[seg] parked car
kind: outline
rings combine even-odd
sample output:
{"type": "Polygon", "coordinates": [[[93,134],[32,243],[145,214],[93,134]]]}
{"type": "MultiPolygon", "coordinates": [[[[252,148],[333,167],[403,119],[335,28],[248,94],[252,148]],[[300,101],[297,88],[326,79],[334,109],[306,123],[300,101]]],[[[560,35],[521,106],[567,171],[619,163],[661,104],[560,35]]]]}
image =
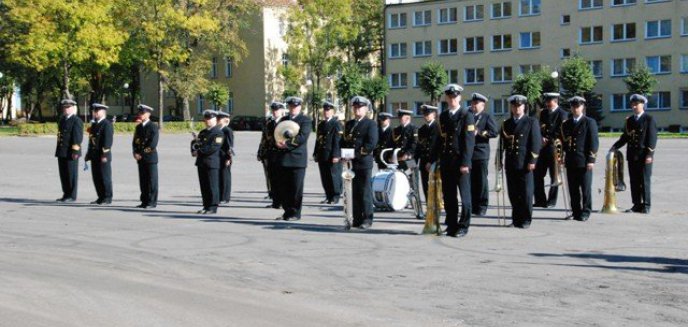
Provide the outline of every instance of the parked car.
{"type": "Polygon", "coordinates": [[[235,116],[231,119],[230,126],[233,130],[239,131],[244,130],[262,130],[263,123],[262,118],[258,117],[250,116],[235,116]]]}

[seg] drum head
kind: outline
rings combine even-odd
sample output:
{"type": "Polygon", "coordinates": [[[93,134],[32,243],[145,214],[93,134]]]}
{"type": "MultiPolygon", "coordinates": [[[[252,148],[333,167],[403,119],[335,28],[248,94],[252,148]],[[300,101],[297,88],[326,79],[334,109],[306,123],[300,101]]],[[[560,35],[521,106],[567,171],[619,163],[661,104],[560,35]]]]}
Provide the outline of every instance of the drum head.
{"type": "Polygon", "coordinates": [[[402,172],[388,170],[390,171],[383,171],[376,174],[372,181],[373,203],[377,208],[396,211],[404,209],[408,202],[408,194],[410,190],[410,186],[407,178],[402,172]]]}

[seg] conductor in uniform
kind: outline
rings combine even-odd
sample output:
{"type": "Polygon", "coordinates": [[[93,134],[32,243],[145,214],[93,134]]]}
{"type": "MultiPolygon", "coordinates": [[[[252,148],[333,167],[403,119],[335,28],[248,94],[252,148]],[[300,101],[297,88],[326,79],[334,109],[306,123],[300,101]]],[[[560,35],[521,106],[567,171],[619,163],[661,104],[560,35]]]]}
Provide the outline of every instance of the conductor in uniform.
{"type": "Polygon", "coordinates": [[[373,158],[373,153],[378,142],[378,132],[376,123],[367,117],[370,104],[370,102],[367,98],[360,96],[354,96],[351,101],[354,112],[354,118],[348,121],[345,126],[344,136],[342,142],[342,148],[350,148],[354,149],[354,158],[352,161],[352,169],[355,174],[352,183],[353,220],[352,227],[365,230],[371,228],[373,221],[373,199],[371,182],[371,178],[374,159],[373,158]]]}
{"type": "Polygon", "coordinates": [[[554,142],[559,136],[562,122],[568,119],[568,113],[559,107],[559,93],[544,93],[545,107],[540,114],[540,124],[542,136],[542,146],[534,173],[535,188],[534,193],[535,202],[534,206],[539,207],[548,208],[556,206],[558,194],[558,187],[555,182],[555,171],[554,142]],[[544,180],[548,170],[550,177],[550,185],[548,195],[545,194],[545,184],[544,180]]]}
{"type": "Polygon", "coordinates": [[[374,159],[377,164],[378,170],[386,169],[386,166],[380,158],[380,154],[382,150],[393,147],[392,136],[391,120],[392,114],[387,112],[380,112],[377,117],[378,125],[378,140],[375,148],[374,155],[374,159]]]}
{"type": "Polygon", "coordinates": [[[224,143],[224,135],[217,123],[217,112],[212,110],[205,110],[203,114],[204,122],[206,128],[199,133],[192,148],[192,156],[196,157],[196,163],[203,204],[203,208],[197,212],[200,214],[213,214],[217,213],[220,195],[219,182],[219,171],[223,164],[221,147],[224,143]]]}
{"type": "Polygon", "coordinates": [[[106,205],[112,203],[113,192],[111,174],[112,149],[114,130],[112,124],[106,117],[108,107],[94,102],[91,106],[94,119],[89,129],[89,145],[85,160],[91,162],[92,177],[97,194],[97,199],[90,204],[106,205]]]}
{"type": "Polygon", "coordinates": [[[227,113],[222,111],[218,111],[218,124],[224,136],[224,141],[221,148],[221,154],[222,160],[220,170],[219,172],[220,202],[224,204],[229,203],[231,195],[231,187],[232,179],[231,168],[233,161],[234,149],[233,151],[234,137],[233,131],[229,125],[230,123],[230,115],[227,113]]]}
{"type": "Polygon", "coordinates": [[[398,109],[399,125],[393,129],[392,136],[393,148],[400,150],[398,156],[399,161],[402,161],[414,158],[417,142],[416,137],[417,131],[417,127],[411,123],[411,119],[412,111],[403,109],[398,109]]]}
{"type": "Polygon", "coordinates": [[[471,184],[472,194],[471,194],[473,214],[477,216],[485,216],[489,202],[488,170],[488,166],[490,155],[490,139],[495,138],[498,134],[498,128],[494,119],[490,113],[484,110],[489,98],[479,93],[473,93],[471,99],[471,109],[475,123],[475,145],[472,159],[471,180],[471,184]]]}
{"type": "Polygon", "coordinates": [[[512,207],[512,221],[514,227],[524,229],[529,228],[532,220],[533,196],[533,174],[538,158],[542,140],[539,123],[536,118],[527,116],[525,112],[526,97],[522,95],[513,95],[507,99],[510,104],[511,116],[503,122],[500,132],[501,149],[505,152],[504,161],[499,163],[505,167],[508,194],[512,207]]]}
{"type": "Polygon", "coordinates": [[[320,175],[321,183],[325,192],[326,198],[320,203],[338,204],[342,191],[342,166],[339,161],[341,156],[341,150],[340,146],[342,131],[342,127],[338,120],[334,115],[335,104],[325,101],[323,104],[323,113],[324,119],[318,124],[317,137],[313,154],[313,158],[318,164],[320,175]]]}
{"type": "Polygon", "coordinates": [[[585,108],[586,100],[578,95],[568,99],[572,116],[562,124],[560,132],[563,141],[564,157],[572,211],[574,220],[587,221],[592,211],[592,184],[593,170],[599,145],[598,126],[594,119],[585,116],[585,108]]]}
{"type": "Polygon", "coordinates": [[[58,124],[58,128],[57,143],[55,152],[55,156],[58,160],[59,173],[63,195],[55,201],[59,202],[74,202],[77,198],[78,174],[78,162],[81,155],[81,145],[83,138],[83,123],[76,113],[76,102],[70,99],[63,99],[61,103],[63,114],[58,124]]]}
{"type": "Polygon", "coordinates": [[[141,203],[136,207],[145,209],[157,207],[158,189],[158,159],[157,146],[159,138],[159,129],[158,125],[150,120],[153,108],[143,104],[138,105],[139,117],[142,121],[136,127],[132,144],[133,156],[137,163],[138,168],[140,192],[140,199],[141,203]]]}
{"type": "Polygon", "coordinates": [[[291,120],[299,125],[299,132],[283,141],[277,143],[276,158],[279,174],[277,186],[280,190],[278,191],[281,204],[284,211],[283,215],[277,219],[288,221],[301,220],[301,214],[303,195],[304,180],[308,157],[307,143],[312,127],[312,120],[301,112],[301,108],[303,100],[298,97],[287,97],[286,102],[288,109],[288,113],[281,121],[291,120]]]}
{"type": "Polygon", "coordinates": [[[630,180],[633,206],[625,212],[633,212],[649,214],[651,207],[651,183],[653,160],[657,142],[657,128],[655,119],[650,115],[645,112],[645,106],[648,101],[645,96],[637,94],[632,94],[630,99],[633,115],[626,118],[624,130],[618,141],[614,143],[610,151],[615,151],[627,144],[627,158],[630,180]]]}
{"type": "MultiPolygon", "coordinates": [[[[439,115],[440,138],[432,154],[432,162],[439,161],[442,183],[443,199],[446,213],[447,235],[451,237],[465,237],[469,231],[472,209],[470,173],[475,142],[475,125],[473,115],[468,109],[461,107],[461,93],[464,89],[456,84],[450,84],[445,87],[444,91],[448,108],[439,115]],[[458,220],[459,212],[457,193],[457,187],[462,201],[461,216],[458,220]]],[[[425,168],[429,171],[430,163],[425,168]]]]}
{"type": "Polygon", "coordinates": [[[274,137],[274,131],[276,126],[282,118],[285,105],[280,102],[272,102],[270,106],[271,114],[262,131],[261,139],[257,155],[257,160],[262,162],[268,187],[268,196],[272,201],[272,203],[266,207],[271,207],[278,210],[281,206],[277,193],[277,166],[274,160],[275,159],[276,147],[274,137]]]}
{"type": "Polygon", "coordinates": [[[431,155],[439,136],[439,128],[436,119],[438,107],[427,105],[422,105],[421,108],[425,122],[418,130],[418,135],[416,151],[416,157],[419,161],[422,188],[426,201],[427,199],[428,186],[429,178],[429,173],[427,169],[423,169],[431,162],[431,155]]]}

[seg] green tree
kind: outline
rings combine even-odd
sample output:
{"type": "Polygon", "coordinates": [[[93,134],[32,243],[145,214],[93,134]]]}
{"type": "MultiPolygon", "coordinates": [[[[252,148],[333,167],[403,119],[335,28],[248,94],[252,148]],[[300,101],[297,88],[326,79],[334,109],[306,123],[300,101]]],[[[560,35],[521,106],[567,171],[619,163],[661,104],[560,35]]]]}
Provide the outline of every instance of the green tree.
{"type": "Polygon", "coordinates": [[[536,110],[539,101],[543,92],[543,75],[538,71],[532,71],[525,74],[519,74],[514,81],[511,92],[514,94],[519,94],[525,96],[528,100],[528,107],[530,110],[530,114],[533,115],[536,110]]]}
{"type": "Polygon", "coordinates": [[[217,108],[221,108],[228,103],[230,96],[229,90],[225,85],[214,83],[209,86],[207,91],[205,94],[205,98],[217,108]]]}
{"type": "Polygon", "coordinates": [[[647,66],[642,65],[632,70],[632,72],[626,77],[623,80],[630,94],[650,95],[652,93],[655,86],[658,82],[656,78],[652,74],[649,70],[647,66]]]}
{"type": "Polygon", "coordinates": [[[346,119],[350,119],[350,113],[348,103],[353,96],[361,94],[363,90],[363,76],[359,67],[355,64],[350,64],[343,67],[342,75],[336,82],[335,86],[339,97],[344,100],[346,109],[345,114],[346,119]]]}
{"type": "Polygon", "coordinates": [[[371,109],[375,111],[376,104],[378,101],[382,101],[389,92],[390,88],[388,82],[384,76],[377,76],[364,79],[362,85],[362,94],[368,98],[369,98],[372,104],[372,108],[371,109]]]}
{"type": "Polygon", "coordinates": [[[115,25],[116,17],[113,12],[117,2],[109,0],[6,0],[2,3],[5,7],[2,14],[3,28],[0,32],[5,35],[1,37],[9,55],[7,59],[40,72],[53,68],[59,68],[61,72],[61,88],[65,97],[71,98],[70,85],[71,69],[87,63],[104,69],[118,61],[119,52],[128,35],[115,25]]]}
{"type": "MultiPolygon", "coordinates": [[[[319,93],[323,78],[332,74],[341,61],[342,50],[341,45],[349,42],[356,34],[355,24],[352,23],[352,0],[299,0],[297,5],[292,6],[288,11],[289,26],[284,39],[289,45],[287,50],[291,63],[308,73],[308,78],[313,82],[311,93],[319,93]]],[[[317,121],[318,110],[312,110],[313,120],[317,121]]]]}
{"type": "Polygon", "coordinates": [[[357,0],[351,1],[352,11],[356,19],[351,22],[355,31],[351,38],[345,39],[342,46],[346,51],[350,62],[360,65],[364,65],[369,64],[374,67],[380,67],[384,56],[384,2],[377,0],[357,0]],[[370,56],[378,52],[378,56],[372,57],[370,56]],[[370,64],[369,60],[374,60],[370,64]]]}
{"type": "MultiPolygon", "coordinates": [[[[560,80],[563,96],[566,99],[577,95],[585,98],[587,102],[586,109],[586,114],[600,122],[604,117],[601,102],[596,99],[599,97],[592,92],[597,82],[591,67],[585,59],[579,56],[574,56],[564,61],[561,68],[560,80]]],[[[568,104],[564,103],[563,105],[565,108],[568,104]]]]}
{"type": "Polygon", "coordinates": [[[418,82],[420,88],[426,95],[430,96],[433,105],[437,105],[443,92],[443,90],[447,83],[448,79],[445,67],[441,63],[434,61],[429,61],[422,65],[418,82]]]}

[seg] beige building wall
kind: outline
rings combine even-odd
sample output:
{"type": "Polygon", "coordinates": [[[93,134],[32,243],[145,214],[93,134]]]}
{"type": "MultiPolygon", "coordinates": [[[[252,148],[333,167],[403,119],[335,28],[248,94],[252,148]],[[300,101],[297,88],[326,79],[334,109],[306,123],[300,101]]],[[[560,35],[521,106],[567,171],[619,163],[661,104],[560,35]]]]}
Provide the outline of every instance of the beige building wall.
{"type": "Polygon", "coordinates": [[[414,109],[417,103],[426,102],[430,99],[414,86],[414,75],[427,60],[438,60],[449,70],[458,70],[458,78],[454,81],[464,86],[464,100],[473,92],[479,92],[491,98],[488,106],[498,118],[506,117],[502,110],[505,105],[503,101],[510,93],[512,81],[498,82],[492,80],[492,67],[511,67],[513,81],[521,71],[521,66],[537,65],[557,70],[564,57],[564,50],[601,63],[601,74],[594,92],[602,95],[602,104],[605,118],[601,125],[619,129],[630,110],[612,110],[614,95],[627,93],[623,76],[612,76],[613,59],[634,58],[637,64],[645,63],[648,56],[671,56],[670,72],[655,75],[659,82],[655,88],[656,92],[668,92],[670,99],[659,108],[650,110],[661,128],[679,124],[688,129],[688,0],[655,1],[641,0],[625,0],[631,4],[613,7],[611,2],[620,0],[514,0],[508,1],[438,0],[387,5],[385,14],[386,20],[386,73],[392,85],[393,74],[407,74],[407,86],[393,87],[386,100],[388,112],[403,106],[414,109]],[[671,33],[668,37],[646,38],[647,21],[670,20],[671,33]],[[612,41],[613,25],[635,23],[636,39],[624,41],[612,41]],[[601,41],[588,44],[581,44],[581,28],[602,25],[601,41]],[[541,46],[530,49],[520,49],[521,32],[540,32],[541,46]],[[510,50],[492,51],[492,36],[510,34],[512,46],[510,50]],[[439,42],[444,39],[458,39],[458,50],[456,54],[439,54],[439,42]],[[511,16],[492,19],[492,6],[497,3],[511,3],[511,16]],[[466,38],[483,37],[484,50],[472,53],[465,52],[466,38]],[[432,52],[430,56],[414,56],[414,43],[418,41],[431,41],[432,52]],[[472,84],[466,80],[466,69],[484,69],[484,82],[472,84]],[[438,23],[440,10],[456,7],[456,22],[438,23]],[[414,26],[414,12],[430,10],[431,22],[424,26],[414,26]],[[540,3],[540,14],[520,15],[522,3],[540,3]],[[470,15],[475,5],[482,5],[483,19],[466,22],[465,15],[470,15]],[[406,55],[391,59],[392,46],[406,43],[406,55]],[[406,14],[406,26],[395,28],[391,25],[399,20],[399,14],[406,14]],[[603,4],[600,8],[580,9],[581,3],[603,4]]]}

